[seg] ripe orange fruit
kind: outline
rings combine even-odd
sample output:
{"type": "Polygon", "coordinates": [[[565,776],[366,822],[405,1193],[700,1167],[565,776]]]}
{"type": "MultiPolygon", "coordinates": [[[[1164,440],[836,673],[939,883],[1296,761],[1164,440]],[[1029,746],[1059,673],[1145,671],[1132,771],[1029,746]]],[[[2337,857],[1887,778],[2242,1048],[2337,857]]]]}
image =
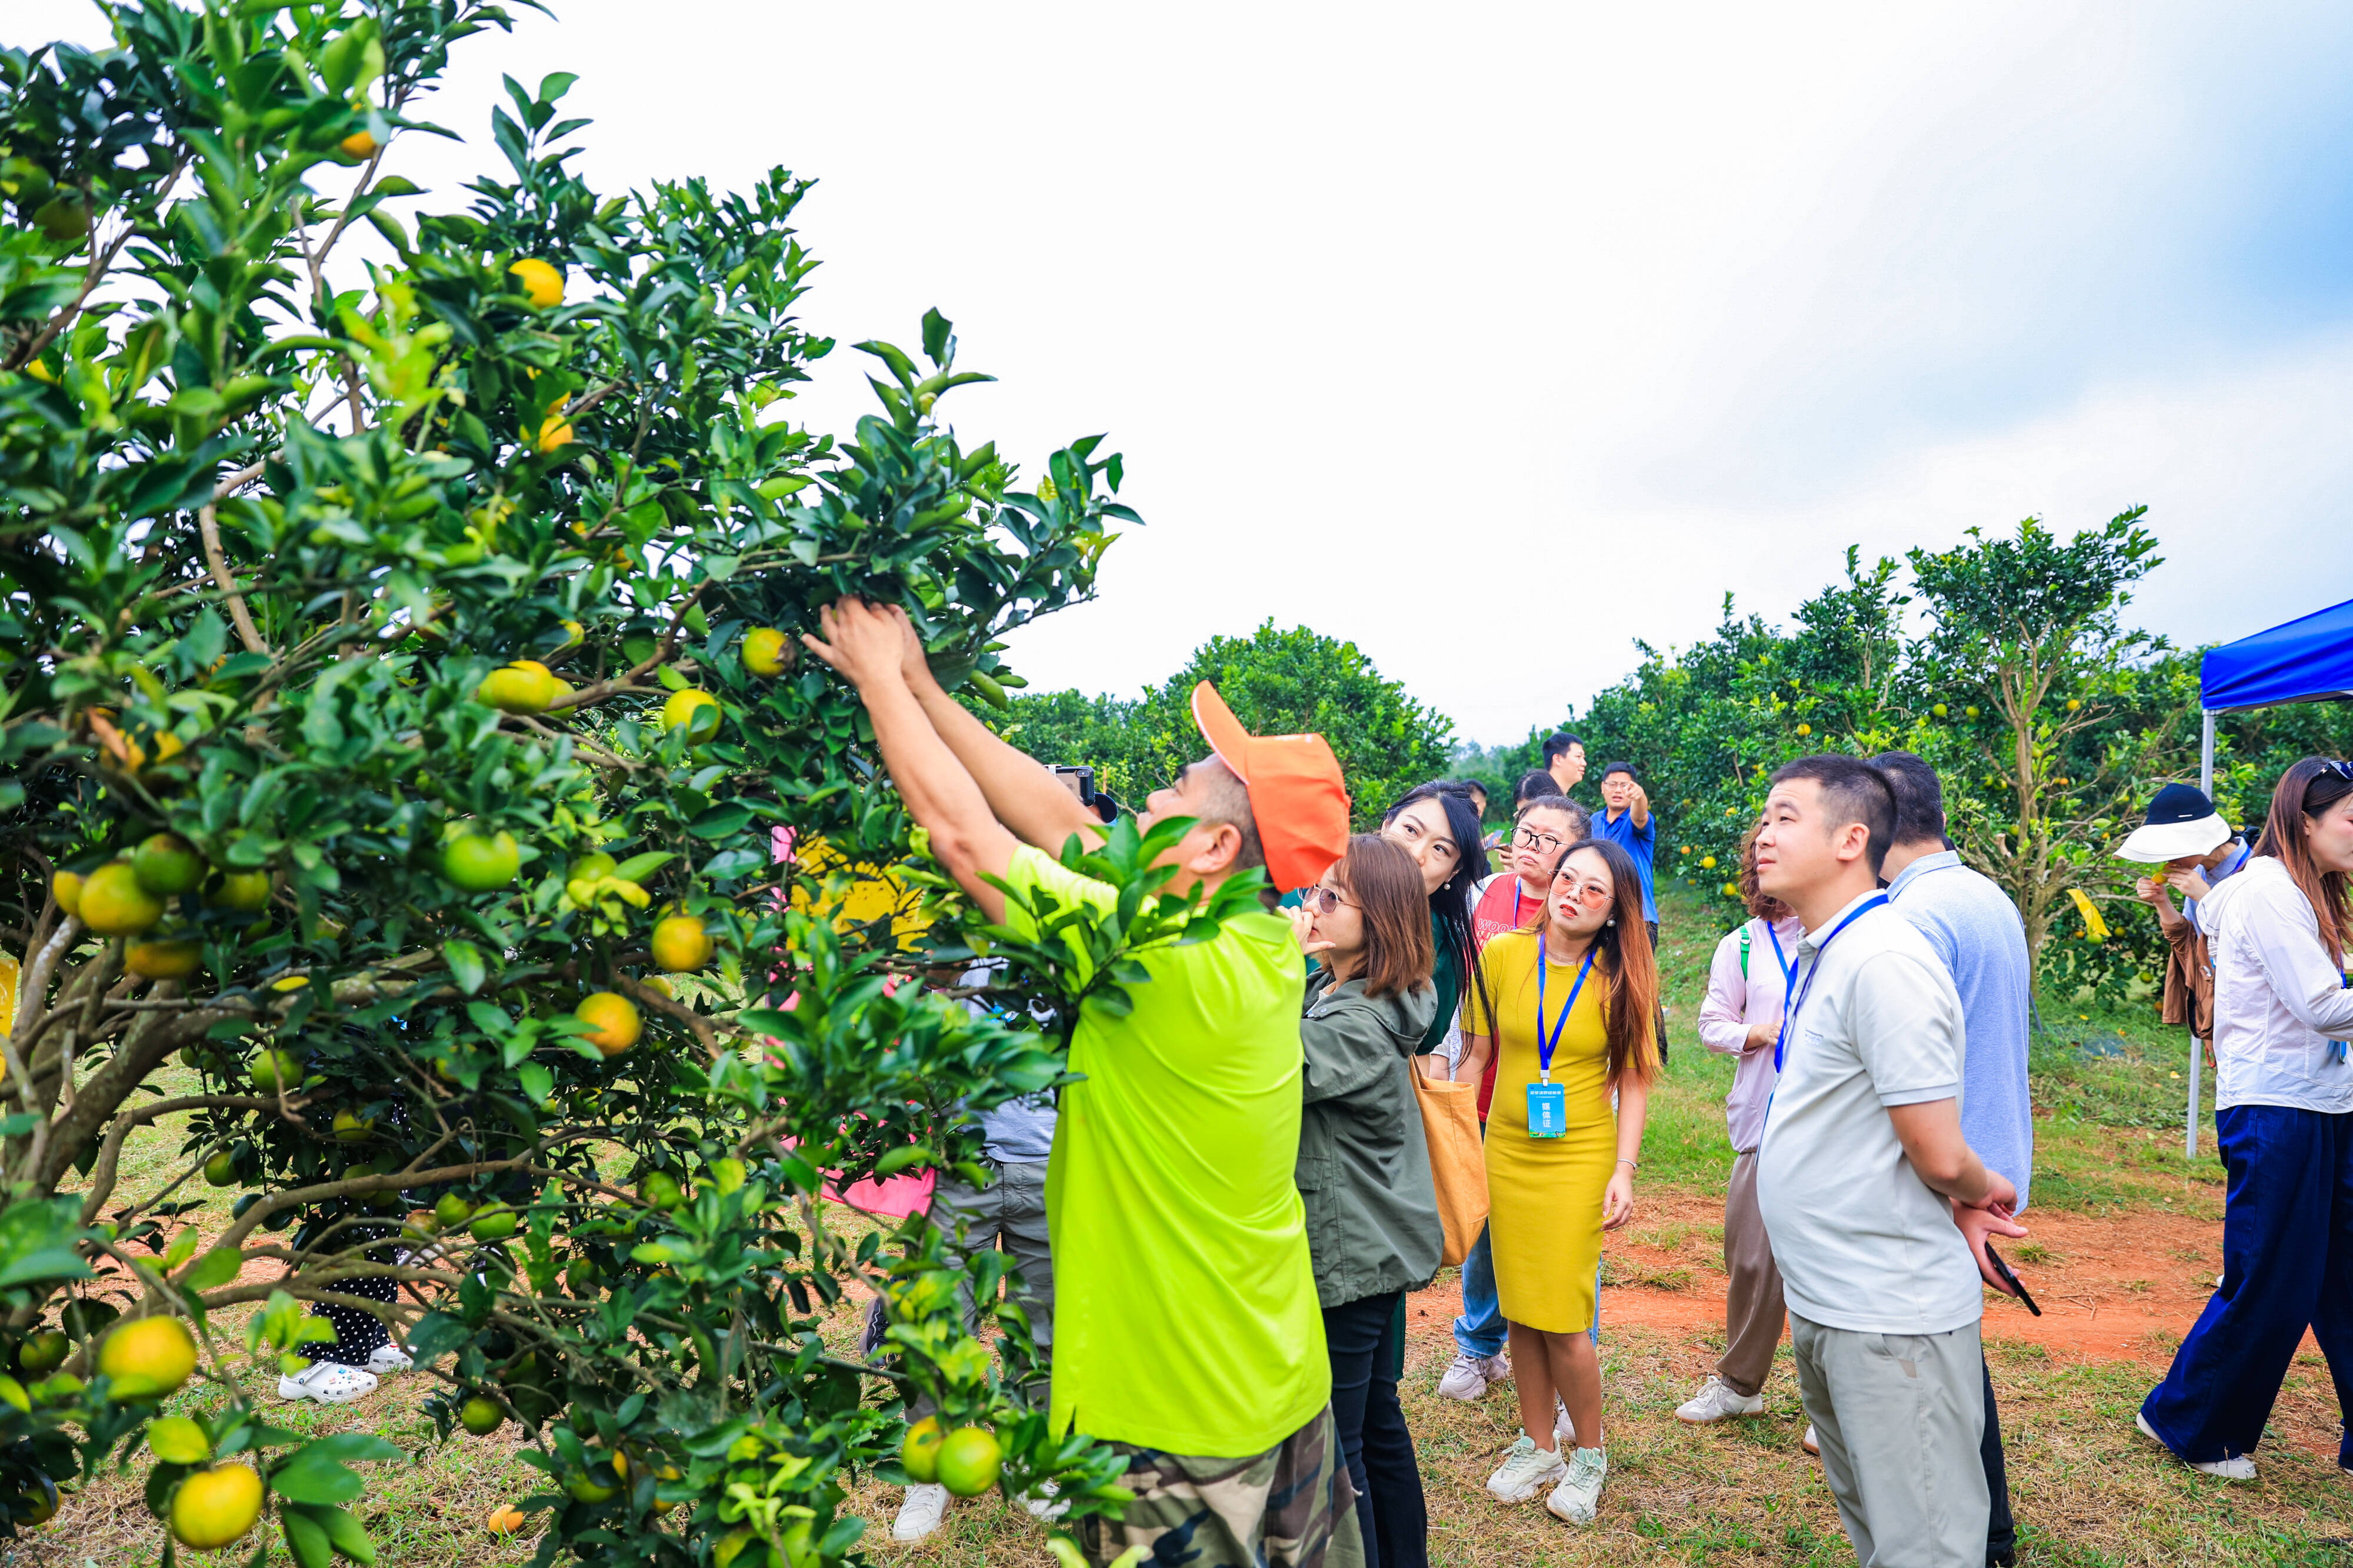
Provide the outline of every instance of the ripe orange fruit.
{"type": "Polygon", "coordinates": [[[917,1482],[928,1484],[936,1481],[938,1453],[945,1434],[936,1415],[927,1416],[910,1426],[902,1442],[901,1462],[910,1478],[917,1482]]]}
{"type": "Polygon", "coordinates": [[[723,715],[717,700],[708,692],[693,689],[674,691],[664,704],[660,716],[660,728],[667,730],[684,726],[691,742],[698,743],[710,740],[717,733],[723,715]]]}
{"type": "Polygon", "coordinates": [[[58,905],[69,916],[79,917],[85,879],[81,875],[69,871],[58,871],[52,878],[52,892],[58,905]]]}
{"type": "Polygon", "coordinates": [[[947,1435],[939,1447],[936,1466],[938,1481],[954,1496],[971,1497],[979,1495],[996,1485],[1002,1468],[1002,1447],[994,1434],[979,1426],[963,1426],[947,1435]]]}
{"type": "Polygon", "coordinates": [[[470,826],[450,837],[442,847],[442,872],[446,879],[463,890],[473,892],[493,891],[512,882],[520,868],[519,847],[512,833],[487,834],[470,826]]]}
{"type": "Polygon", "coordinates": [[[142,886],[153,894],[167,898],[196,889],[206,871],[206,862],[194,847],[175,834],[157,833],[141,843],[132,856],[132,869],[142,886]]]}
{"type": "Polygon", "coordinates": [[[742,646],[742,658],[747,669],[756,676],[772,679],[781,674],[789,667],[788,646],[784,632],[773,627],[756,627],[745,634],[742,646]]]}
{"type": "Polygon", "coordinates": [[[565,276],[555,267],[542,259],[527,258],[513,262],[507,270],[518,279],[524,293],[533,306],[542,309],[549,309],[563,303],[565,290],[565,276]]]}
{"type": "Polygon", "coordinates": [[[189,938],[174,938],[130,943],[125,952],[125,967],[133,973],[152,979],[178,979],[193,973],[201,963],[203,949],[201,941],[189,938]]]}
{"type": "Polygon", "coordinates": [[[616,993],[600,991],[583,998],[575,1009],[575,1016],[595,1027],[583,1037],[609,1058],[629,1050],[641,1037],[642,1026],[639,1011],[630,1000],[616,993]]]}
{"type": "Polygon", "coordinates": [[[485,678],[477,689],[476,698],[480,701],[509,713],[533,714],[544,711],[556,697],[556,679],[545,666],[531,660],[514,661],[485,678]]]}
{"type": "MultiPolygon", "coordinates": [[[[114,1396],[121,1401],[156,1399],[177,1389],[195,1372],[198,1350],[187,1327],[178,1318],[153,1317],[124,1322],[111,1331],[100,1348],[97,1369],[111,1380],[114,1396]]],[[[243,1533],[243,1527],[226,1539],[233,1540],[243,1533]]]]}
{"type": "Polygon", "coordinates": [[[129,936],[142,934],[160,921],[164,911],[160,898],[141,884],[130,862],[117,861],[99,868],[84,880],[79,898],[79,915],[88,930],[100,936],[129,936]]]}
{"type": "Polygon", "coordinates": [[[364,159],[373,155],[377,150],[379,145],[367,130],[362,130],[343,138],[338,144],[341,151],[346,155],[354,159],[364,159]]]}
{"type": "Polygon", "coordinates": [[[559,397],[532,438],[534,448],[543,454],[551,453],[574,441],[575,437],[574,426],[564,416],[563,411],[570,398],[566,395],[559,397]]]}
{"type": "Polygon", "coordinates": [[[171,1506],[171,1529],[181,1544],[195,1550],[213,1550],[231,1544],[249,1532],[259,1517],[263,1500],[262,1480],[249,1465],[232,1464],[190,1475],[182,1482],[171,1506]]]}
{"type": "Polygon", "coordinates": [[[657,921],[650,938],[650,952],[657,965],[668,973],[684,973],[701,969],[711,958],[716,947],[700,917],[683,914],[670,914],[657,921]]]}

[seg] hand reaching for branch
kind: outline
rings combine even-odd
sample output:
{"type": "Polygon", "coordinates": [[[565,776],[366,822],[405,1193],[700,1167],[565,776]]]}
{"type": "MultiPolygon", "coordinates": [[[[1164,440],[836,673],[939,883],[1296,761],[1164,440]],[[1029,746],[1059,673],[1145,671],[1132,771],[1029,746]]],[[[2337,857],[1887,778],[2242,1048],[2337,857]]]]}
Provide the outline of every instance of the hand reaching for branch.
{"type": "Polygon", "coordinates": [[[913,632],[902,611],[896,606],[883,607],[847,595],[819,611],[821,637],[803,634],[801,641],[814,654],[840,673],[863,693],[881,683],[904,679],[903,664],[913,632]]]}

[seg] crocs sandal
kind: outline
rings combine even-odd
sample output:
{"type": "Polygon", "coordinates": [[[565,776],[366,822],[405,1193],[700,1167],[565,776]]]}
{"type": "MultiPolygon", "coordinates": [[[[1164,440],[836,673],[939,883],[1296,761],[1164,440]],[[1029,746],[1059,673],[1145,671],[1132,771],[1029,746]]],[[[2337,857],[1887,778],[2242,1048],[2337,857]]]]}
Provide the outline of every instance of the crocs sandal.
{"type": "Polygon", "coordinates": [[[396,1344],[388,1342],[371,1352],[365,1364],[365,1371],[381,1377],[410,1370],[414,1364],[413,1358],[396,1344]]]}
{"type": "Polygon", "coordinates": [[[338,1405],[361,1398],[377,1389],[380,1379],[368,1372],[334,1363],[318,1361],[297,1376],[281,1376],[279,1385],[280,1398],[291,1402],[309,1400],[326,1405],[338,1405]]]}

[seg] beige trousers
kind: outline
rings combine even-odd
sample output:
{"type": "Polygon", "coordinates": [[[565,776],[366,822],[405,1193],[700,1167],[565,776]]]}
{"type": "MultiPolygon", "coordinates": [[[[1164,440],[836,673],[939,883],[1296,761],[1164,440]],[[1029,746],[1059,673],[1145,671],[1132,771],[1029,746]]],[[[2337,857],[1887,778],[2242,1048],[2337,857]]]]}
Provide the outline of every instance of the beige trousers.
{"type": "Polygon", "coordinates": [[[1724,1257],[1729,1281],[1726,1312],[1727,1348],[1717,1365],[1717,1376],[1742,1396],[1756,1396],[1764,1385],[1784,1331],[1786,1314],[1782,1285],[1758,1205],[1757,1186],[1757,1153],[1753,1151],[1736,1155],[1727,1192],[1724,1230],[1724,1257]]]}

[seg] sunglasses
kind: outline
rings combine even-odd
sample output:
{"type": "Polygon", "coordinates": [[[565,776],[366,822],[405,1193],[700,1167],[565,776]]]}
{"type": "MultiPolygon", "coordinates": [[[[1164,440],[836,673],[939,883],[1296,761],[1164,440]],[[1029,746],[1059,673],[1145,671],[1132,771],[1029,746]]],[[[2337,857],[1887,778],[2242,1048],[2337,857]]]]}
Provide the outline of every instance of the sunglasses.
{"type": "Polygon", "coordinates": [[[1613,896],[1614,889],[1597,882],[1587,882],[1580,885],[1569,887],[1566,889],[1588,908],[1599,907],[1609,902],[1613,896]]]}
{"type": "Polygon", "coordinates": [[[2353,781],[2353,762],[2331,759],[2320,759],[2320,764],[2326,771],[2348,781],[2353,781]]]}
{"type": "Polygon", "coordinates": [[[1344,906],[1353,907],[1351,901],[1331,888],[1319,885],[1303,889],[1303,902],[1304,906],[1320,913],[1328,914],[1344,906]]]}

